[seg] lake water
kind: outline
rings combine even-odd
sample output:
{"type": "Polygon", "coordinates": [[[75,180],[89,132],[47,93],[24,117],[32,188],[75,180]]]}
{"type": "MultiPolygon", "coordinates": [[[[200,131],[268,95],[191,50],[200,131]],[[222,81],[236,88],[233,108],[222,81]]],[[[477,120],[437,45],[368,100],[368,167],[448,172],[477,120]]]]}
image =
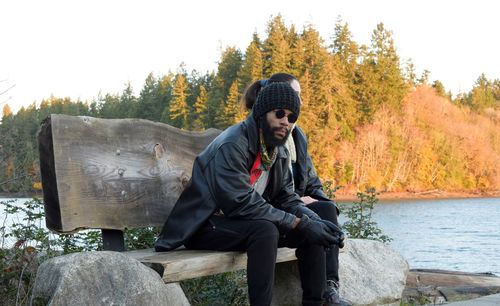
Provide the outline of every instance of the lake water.
{"type": "MultiPolygon", "coordinates": [[[[3,237],[4,233],[9,231],[10,226],[15,223],[24,223],[23,218],[25,217],[24,213],[18,213],[13,215],[11,214],[7,215],[4,210],[5,206],[0,204],[0,247],[8,248],[12,247],[16,243],[16,239],[12,237],[3,237]],[[6,229],[5,231],[1,231],[1,227],[5,227],[6,229]]],[[[32,200],[29,198],[18,198],[14,199],[8,198],[0,198],[0,202],[5,202],[12,205],[18,206],[22,206],[26,202],[32,200]]],[[[38,220],[37,226],[41,227],[45,227],[45,220],[38,220]]]]}
{"type": "MultiPolygon", "coordinates": [[[[386,235],[390,236],[394,240],[389,244],[407,259],[411,268],[421,268],[455,270],[470,272],[490,272],[500,276],[500,198],[485,198],[481,199],[410,200],[382,201],[375,206],[373,218],[386,235]]],[[[6,216],[0,208],[0,220],[6,225],[21,221],[21,216],[6,216]]],[[[24,203],[25,199],[18,199],[17,203],[24,203]]],[[[9,241],[4,245],[9,247],[9,241]]]]}
{"type": "Polygon", "coordinates": [[[423,268],[456,270],[468,272],[490,272],[500,276],[500,198],[484,198],[480,199],[452,199],[430,200],[404,200],[379,202],[375,207],[373,217],[384,233],[394,240],[389,244],[407,259],[411,268],[423,268]]]}

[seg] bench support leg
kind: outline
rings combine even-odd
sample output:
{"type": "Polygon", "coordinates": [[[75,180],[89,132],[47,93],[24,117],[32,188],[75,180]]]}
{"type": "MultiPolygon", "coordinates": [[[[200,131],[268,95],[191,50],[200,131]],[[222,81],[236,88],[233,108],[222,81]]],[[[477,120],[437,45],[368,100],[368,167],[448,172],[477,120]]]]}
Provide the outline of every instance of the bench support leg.
{"type": "Polygon", "coordinates": [[[104,250],[114,251],[121,252],[125,251],[124,235],[123,231],[118,230],[114,230],[102,229],[103,247],[104,250]]]}

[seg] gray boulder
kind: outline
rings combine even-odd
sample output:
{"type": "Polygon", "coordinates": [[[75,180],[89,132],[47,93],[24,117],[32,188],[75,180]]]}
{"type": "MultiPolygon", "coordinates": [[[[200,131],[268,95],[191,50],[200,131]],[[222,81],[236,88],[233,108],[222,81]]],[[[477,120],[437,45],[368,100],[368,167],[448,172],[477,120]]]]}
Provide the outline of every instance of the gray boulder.
{"type": "MultiPolygon", "coordinates": [[[[383,243],[371,240],[357,239],[348,239],[339,257],[340,265],[339,273],[341,286],[340,291],[341,296],[356,305],[380,305],[394,303],[401,299],[409,269],[408,263],[401,255],[383,243]]],[[[296,261],[277,264],[276,279],[273,295],[273,305],[300,305],[302,292],[296,261]]]]}
{"type": "Polygon", "coordinates": [[[402,256],[387,245],[383,243],[371,240],[353,239],[347,240],[346,250],[340,254],[340,262],[339,275],[341,279],[341,283],[340,292],[342,296],[358,305],[380,305],[395,302],[401,299],[409,270],[409,266],[407,262],[402,256]]]}
{"type": "Polygon", "coordinates": [[[183,306],[189,304],[181,288],[177,283],[165,285],[158,273],[137,261],[121,253],[106,251],[78,253],[56,257],[45,262],[39,267],[36,278],[31,299],[31,305],[84,305],[88,306],[95,305],[178,305],[183,306]]]}

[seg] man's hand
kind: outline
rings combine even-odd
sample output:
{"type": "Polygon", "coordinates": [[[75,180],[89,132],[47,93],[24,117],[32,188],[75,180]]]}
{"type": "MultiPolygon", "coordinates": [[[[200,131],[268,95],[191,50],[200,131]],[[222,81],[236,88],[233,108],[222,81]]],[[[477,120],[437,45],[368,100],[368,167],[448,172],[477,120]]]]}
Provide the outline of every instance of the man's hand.
{"type": "Polygon", "coordinates": [[[317,200],[309,196],[303,196],[305,197],[301,197],[302,202],[303,201],[305,205],[308,205],[312,203],[317,201],[317,200]]]}
{"type": "Polygon", "coordinates": [[[344,247],[345,235],[341,229],[336,225],[330,221],[322,219],[316,220],[320,222],[321,222],[327,226],[335,237],[337,241],[335,244],[336,244],[340,247],[338,248],[342,248],[344,247]]]}
{"type": "Polygon", "coordinates": [[[304,233],[308,240],[312,243],[321,245],[325,247],[329,247],[333,244],[338,244],[338,238],[334,236],[332,231],[329,226],[320,221],[310,219],[307,215],[303,215],[300,220],[296,228],[298,230],[304,233]]]}

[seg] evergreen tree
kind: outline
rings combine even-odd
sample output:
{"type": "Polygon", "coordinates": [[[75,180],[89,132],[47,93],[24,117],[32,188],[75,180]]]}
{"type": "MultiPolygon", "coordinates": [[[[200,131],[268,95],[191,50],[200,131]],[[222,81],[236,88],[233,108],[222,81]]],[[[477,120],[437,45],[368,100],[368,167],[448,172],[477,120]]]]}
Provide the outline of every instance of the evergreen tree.
{"type": "Polygon", "coordinates": [[[12,116],[12,112],[10,106],[7,104],[5,104],[3,108],[2,114],[2,118],[8,117],[12,116]]]}
{"type": "Polygon", "coordinates": [[[138,100],[135,116],[137,117],[154,121],[158,121],[161,119],[161,115],[163,108],[159,99],[158,100],[159,94],[158,92],[159,88],[159,82],[151,72],[146,79],[143,88],[140,93],[138,100]]]}
{"type": "Polygon", "coordinates": [[[119,108],[118,106],[116,117],[119,118],[130,118],[134,117],[134,113],[133,112],[136,106],[137,102],[137,98],[134,96],[133,89],[130,82],[127,82],[127,83],[120,97],[119,98],[119,108]]]}
{"type": "Polygon", "coordinates": [[[241,84],[240,89],[241,93],[248,86],[255,81],[263,78],[263,57],[261,49],[262,45],[258,36],[256,32],[255,34],[254,32],[252,41],[247,48],[245,53],[244,58],[240,72],[238,76],[240,80],[241,84]]]}
{"type": "Polygon", "coordinates": [[[392,32],[385,29],[383,23],[379,23],[373,32],[371,43],[371,49],[363,48],[363,61],[358,70],[356,77],[356,97],[360,104],[359,109],[363,115],[362,122],[371,121],[375,110],[382,105],[389,105],[397,109],[399,109],[408,88],[401,70],[399,59],[394,46],[394,42],[392,38],[392,32]]]}
{"type": "Polygon", "coordinates": [[[199,91],[199,95],[197,96],[196,101],[194,105],[194,114],[193,129],[196,130],[203,130],[206,128],[205,123],[206,125],[207,109],[207,103],[208,101],[207,92],[204,86],[200,84],[199,91]]]}
{"type": "Polygon", "coordinates": [[[437,94],[443,97],[447,97],[447,96],[444,85],[438,80],[435,80],[432,85],[437,94]]]}
{"type": "Polygon", "coordinates": [[[160,107],[162,110],[160,120],[161,122],[169,124],[171,123],[170,114],[170,104],[172,100],[173,83],[174,75],[173,73],[169,72],[167,75],[163,76],[159,82],[158,98],[160,107]]]}
{"type": "MultiPolygon", "coordinates": [[[[204,87],[206,94],[211,87],[212,77],[209,73],[202,74],[195,70],[193,70],[190,74],[187,79],[189,85],[188,88],[189,95],[187,101],[190,110],[191,110],[189,122],[193,122],[196,116],[195,111],[195,105],[200,94],[200,87],[204,87]]],[[[206,111],[203,117],[204,123],[206,120],[206,111]]],[[[208,102],[204,105],[207,106],[208,102]]],[[[206,98],[208,101],[208,96],[206,98]]]]}
{"type": "Polygon", "coordinates": [[[305,54],[306,46],[304,45],[304,41],[296,31],[294,25],[292,24],[289,31],[287,33],[286,40],[289,46],[289,58],[286,71],[284,71],[296,76],[301,76],[304,72],[304,65],[306,53],[305,54]]]}
{"type": "Polygon", "coordinates": [[[331,64],[331,59],[326,48],[323,45],[323,41],[316,30],[311,26],[309,26],[304,29],[301,38],[305,47],[305,55],[303,65],[304,69],[309,72],[311,91],[312,89],[312,103],[307,106],[307,111],[314,113],[316,116],[316,121],[319,126],[325,126],[330,115],[330,108],[332,106],[332,85],[333,87],[335,73],[331,64]]]}
{"type": "Polygon", "coordinates": [[[100,104],[99,113],[99,117],[106,118],[119,118],[118,114],[119,104],[120,101],[118,96],[110,94],[105,94],[105,96],[101,97],[100,104]]]}
{"type": "Polygon", "coordinates": [[[188,85],[184,74],[177,74],[175,77],[172,93],[173,98],[170,104],[169,114],[171,119],[174,126],[179,127],[185,129],[189,129],[190,125],[189,118],[190,110],[187,101],[188,91],[187,93],[188,85]]]}
{"type": "Polygon", "coordinates": [[[229,90],[234,81],[237,77],[243,63],[243,57],[240,50],[234,47],[228,47],[223,51],[221,55],[221,59],[218,65],[216,79],[217,79],[219,88],[216,89],[221,89],[224,97],[229,93],[229,90]]]}
{"type": "Polygon", "coordinates": [[[229,90],[231,86],[236,79],[241,68],[242,62],[243,62],[241,52],[237,49],[233,47],[230,47],[221,53],[221,59],[218,66],[217,73],[214,79],[212,89],[209,93],[208,98],[208,116],[207,116],[209,127],[222,128],[224,124],[223,115],[224,117],[225,100],[229,93],[229,90]]]}
{"type": "Polygon", "coordinates": [[[241,109],[240,96],[238,89],[238,82],[239,81],[235,80],[230,88],[226,101],[226,104],[224,108],[223,115],[220,126],[224,129],[238,122],[242,121],[245,117],[241,109]]]}
{"type": "Polygon", "coordinates": [[[12,123],[13,115],[11,110],[8,104],[3,105],[2,117],[0,123],[0,186],[0,192],[3,188],[1,187],[11,178],[14,167],[13,158],[13,149],[15,149],[14,142],[14,136],[12,132],[12,123]]]}
{"type": "Polygon", "coordinates": [[[287,39],[287,30],[280,14],[269,22],[268,25],[267,32],[268,36],[263,45],[264,53],[264,75],[269,76],[275,73],[282,72],[286,72],[289,66],[290,48],[287,39]]]}
{"type": "Polygon", "coordinates": [[[470,105],[472,109],[478,111],[482,110],[486,108],[494,108],[497,102],[495,98],[493,83],[489,81],[483,72],[477,80],[472,90],[471,95],[470,105]]]}
{"type": "Polygon", "coordinates": [[[342,23],[340,16],[336,23],[334,31],[333,42],[331,45],[332,52],[335,58],[337,58],[340,65],[341,73],[345,80],[351,82],[353,81],[356,70],[358,57],[359,57],[359,48],[357,44],[353,41],[352,36],[347,23],[342,23]]]}
{"type": "Polygon", "coordinates": [[[357,105],[355,92],[356,92],[355,82],[358,69],[358,59],[360,55],[359,47],[353,39],[347,23],[343,23],[340,17],[339,17],[335,26],[333,41],[330,47],[333,55],[333,61],[334,69],[337,73],[338,78],[335,92],[338,94],[336,115],[342,137],[351,138],[354,136],[354,129],[358,122],[360,117],[356,106],[357,105]]]}
{"type": "Polygon", "coordinates": [[[408,60],[407,61],[405,67],[405,79],[408,84],[413,88],[417,86],[418,82],[416,75],[415,68],[415,66],[411,60],[412,59],[408,60]]]}

